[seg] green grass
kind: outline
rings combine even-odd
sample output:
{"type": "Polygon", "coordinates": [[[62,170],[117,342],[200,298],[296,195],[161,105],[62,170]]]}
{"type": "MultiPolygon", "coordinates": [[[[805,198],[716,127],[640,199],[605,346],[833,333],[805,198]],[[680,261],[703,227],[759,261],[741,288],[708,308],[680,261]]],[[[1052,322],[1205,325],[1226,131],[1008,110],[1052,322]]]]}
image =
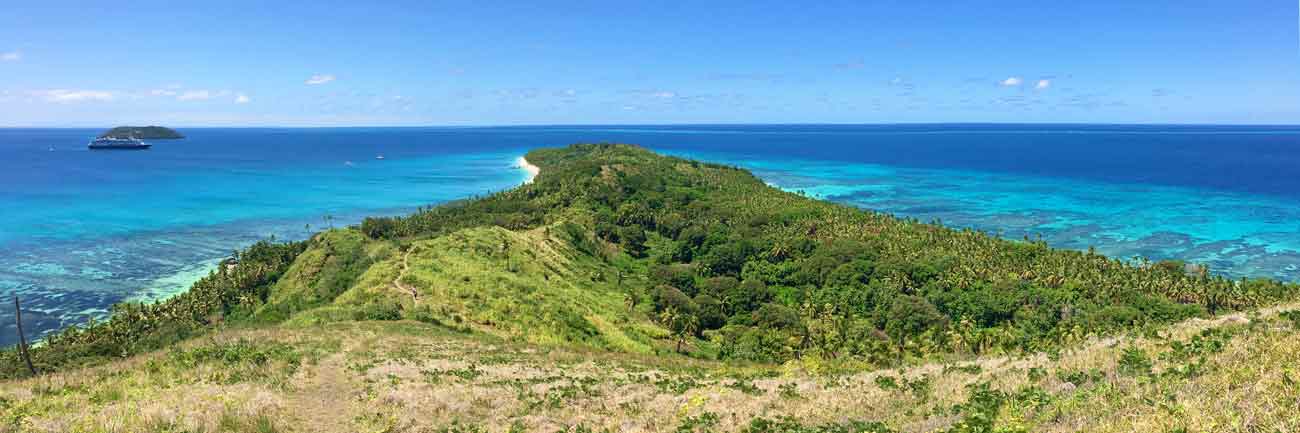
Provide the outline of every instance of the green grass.
{"type": "Polygon", "coordinates": [[[544,168],[536,183],[490,196],[320,233],[305,242],[254,245],[182,296],[155,305],[122,305],[111,321],[55,336],[32,352],[44,375],[28,379],[14,351],[1,352],[0,431],[512,431],[556,428],[579,431],[638,429],[655,431],[850,432],[919,431],[1293,431],[1300,427],[1284,414],[1297,405],[1297,310],[1205,321],[1213,312],[1266,306],[1292,299],[1297,287],[1272,281],[1236,281],[1184,273],[1176,266],[1133,263],[874,214],[774,190],[743,170],[659,156],[631,146],[586,145],[530,152],[530,161],[544,168]]]}
{"type": "Polygon", "coordinates": [[[1059,356],[985,357],[884,370],[821,375],[792,366],[742,365],[684,358],[537,345],[411,321],[335,322],[315,326],[230,329],[159,352],[89,369],[0,383],[0,431],[356,432],[367,431],[616,431],[622,428],[662,431],[727,432],[829,432],[1234,431],[1294,431],[1300,424],[1290,415],[1300,402],[1299,334],[1288,318],[1266,311],[1250,320],[1191,321],[1106,341],[1094,341],[1062,351],[1059,356]]]}
{"type": "Polygon", "coordinates": [[[613,262],[578,251],[558,229],[549,226],[525,232],[515,232],[496,227],[464,229],[434,239],[412,242],[401,255],[396,253],[361,276],[359,284],[339,297],[335,305],[358,307],[397,299],[404,316],[460,328],[479,330],[514,340],[546,345],[580,345],[615,350],[646,353],[651,351],[651,337],[642,330],[656,326],[628,311],[624,301],[628,289],[617,282],[618,266],[613,262]]]}
{"type": "Polygon", "coordinates": [[[393,249],[388,244],[370,241],[357,231],[348,229],[336,229],[320,233],[313,240],[312,246],[299,255],[283,276],[271,287],[266,302],[256,309],[255,320],[273,322],[284,320],[294,313],[329,304],[355,284],[359,277],[370,268],[371,264],[393,255],[393,249]]]}

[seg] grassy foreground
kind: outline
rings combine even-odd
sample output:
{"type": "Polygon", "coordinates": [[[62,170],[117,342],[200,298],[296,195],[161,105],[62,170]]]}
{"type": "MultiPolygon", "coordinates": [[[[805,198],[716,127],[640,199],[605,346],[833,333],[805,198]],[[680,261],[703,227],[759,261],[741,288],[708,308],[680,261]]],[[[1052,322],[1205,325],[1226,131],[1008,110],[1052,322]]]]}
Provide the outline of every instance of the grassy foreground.
{"type": "Polygon", "coordinates": [[[32,377],[13,349],[0,354],[0,431],[377,431],[737,431],[756,432],[1296,431],[1298,313],[1290,311],[1300,286],[1267,280],[1228,280],[1183,262],[1131,262],[904,219],[810,199],[771,188],[741,169],[660,156],[634,146],[601,144],[534,150],[527,159],[543,169],[536,182],[492,195],[319,233],[304,242],[254,244],[178,297],[159,303],[118,305],[111,319],[53,335],[31,351],[39,375],[32,377]]]}
{"type": "Polygon", "coordinates": [[[1091,341],[1060,353],[933,362],[879,371],[813,375],[794,366],[752,365],[540,346],[451,331],[418,322],[345,322],[319,326],[229,329],[162,351],[88,369],[0,384],[1,431],[168,432],[232,431],[237,432],[722,431],[875,431],[1015,432],[1020,431],[1286,432],[1300,430],[1300,334],[1297,323],[1271,309],[1257,313],[1183,322],[1147,336],[1121,336],[1091,341]]]}

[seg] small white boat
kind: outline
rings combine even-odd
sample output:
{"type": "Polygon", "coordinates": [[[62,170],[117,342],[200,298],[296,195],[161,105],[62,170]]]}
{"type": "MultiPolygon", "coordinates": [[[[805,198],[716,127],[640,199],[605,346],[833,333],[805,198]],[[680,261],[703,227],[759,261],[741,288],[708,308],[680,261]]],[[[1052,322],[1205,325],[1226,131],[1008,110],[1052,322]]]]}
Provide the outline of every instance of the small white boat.
{"type": "Polygon", "coordinates": [[[383,160],[386,158],[381,154],[380,154],[376,156],[375,159],[379,160],[383,160]]]}

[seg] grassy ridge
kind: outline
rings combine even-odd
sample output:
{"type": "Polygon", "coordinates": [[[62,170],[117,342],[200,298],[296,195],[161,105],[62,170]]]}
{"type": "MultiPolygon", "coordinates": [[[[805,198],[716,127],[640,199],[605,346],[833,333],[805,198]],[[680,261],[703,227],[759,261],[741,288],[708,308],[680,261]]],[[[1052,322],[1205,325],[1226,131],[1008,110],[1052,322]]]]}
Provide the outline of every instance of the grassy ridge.
{"type": "MultiPolygon", "coordinates": [[[[405,311],[423,321],[495,334],[512,340],[551,345],[575,344],[632,352],[650,352],[651,335],[663,335],[661,330],[625,310],[624,292],[620,290],[617,276],[621,270],[618,264],[603,261],[575,248],[563,226],[548,226],[519,233],[494,226],[466,229],[433,239],[410,242],[403,252],[371,269],[353,289],[339,297],[335,305],[357,307],[396,300],[398,310],[405,311]]],[[[305,316],[317,316],[309,311],[305,316]]]]}
{"type": "Polygon", "coordinates": [[[371,237],[398,240],[437,235],[464,226],[486,223],[519,230],[562,221],[580,226],[600,242],[646,263],[648,285],[629,293],[632,303],[651,305],[648,313],[682,341],[697,336],[702,350],[728,358],[775,361],[809,357],[864,360],[884,366],[903,358],[945,352],[982,353],[1042,349],[1104,333],[1292,299],[1297,287],[1268,280],[1226,280],[1176,262],[1134,264],[1091,253],[1051,249],[1041,242],[1004,240],[977,231],[952,229],[819,201],[770,188],[745,170],[655,155],[643,149],[621,145],[578,145],[567,148],[533,150],[526,158],[543,169],[534,184],[448,209],[437,208],[402,218],[368,219],[360,228],[371,237]]]}
{"type": "MultiPolygon", "coordinates": [[[[1090,253],[1052,249],[1039,242],[1005,240],[972,230],[956,230],[815,200],[772,188],[742,169],[661,156],[634,146],[600,144],[533,150],[526,157],[543,170],[534,183],[488,196],[424,210],[402,218],[369,218],[357,227],[327,231],[301,243],[256,245],[187,294],[154,306],[122,306],[112,321],[54,336],[32,353],[44,370],[151,350],[218,324],[317,324],[342,320],[415,320],[542,344],[569,344],[642,353],[670,349],[700,357],[767,362],[802,361],[879,367],[944,354],[986,354],[1051,349],[1093,336],[1291,299],[1298,287],[1269,280],[1227,280],[1174,263],[1129,263],[1090,253]]],[[[6,351],[2,371],[8,377],[23,375],[14,351],[6,351]]]]}
{"type": "MultiPolygon", "coordinates": [[[[162,431],[290,429],[306,424],[310,431],[409,430],[418,425],[444,425],[450,431],[617,427],[618,418],[641,419],[645,430],[716,431],[1018,431],[1056,429],[1287,426],[1274,412],[1296,402],[1280,397],[1265,407],[1255,407],[1230,390],[1252,380],[1272,395],[1283,392],[1297,377],[1274,375],[1287,361],[1296,330],[1286,319],[1207,321],[1195,319],[1294,300],[1298,286],[1267,280],[1227,280],[1179,262],[1135,263],[909,220],[820,201],[772,188],[742,169],[660,156],[635,146],[598,144],[534,150],[526,157],[543,171],[532,184],[395,218],[370,218],[355,227],[325,231],[304,242],[255,244],[181,296],[154,305],[119,305],[111,320],[51,336],[31,354],[46,377],[9,383],[0,400],[10,426],[97,431],[117,416],[127,425],[162,431]],[[176,388],[210,400],[157,403],[158,413],[127,411],[176,388]],[[1250,358],[1261,367],[1236,364],[1221,353],[1243,353],[1239,340],[1267,348],[1250,358]],[[1094,419],[1151,407],[1150,424],[1094,419]],[[166,413],[179,407],[221,416],[198,418],[166,413]],[[473,394],[467,406],[438,396],[473,394]],[[335,404],[321,403],[321,395],[353,395],[335,404]],[[372,414],[359,409],[375,403],[387,409],[372,414]],[[893,403],[867,404],[848,393],[893,403]],[[131,358],[101,369],[74,369],[131,358]],[[1220,392],[1197,401],[1196,392],[1220,392]],[[94,408],[78,416],[69,409],[94,408]]],[[[11,379],[27,376],[15,350],[0,352],[0,374],[11,379]]]]}

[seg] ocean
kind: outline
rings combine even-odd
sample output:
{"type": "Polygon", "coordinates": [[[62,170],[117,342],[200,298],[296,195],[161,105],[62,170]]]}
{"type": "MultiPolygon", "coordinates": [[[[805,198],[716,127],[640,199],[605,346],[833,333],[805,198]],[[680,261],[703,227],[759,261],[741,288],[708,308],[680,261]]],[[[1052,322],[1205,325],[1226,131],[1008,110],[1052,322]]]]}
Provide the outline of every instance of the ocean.
{"type": "MultiPolygon", "coordinates": [[[[22,298],[26,331],[35,336],[106,315],[113,302],[159,300],[183,290],[235,250],[263,238],[300,239],[321,228],[357,223],[365,215],[397,215],[425,206],[513,187],[529,179],[515,160],[529,149],[583,142],[636,143],[661,152],[745,167],[775,187],[896,215],[992,232],[1004,237],[1042,239],[1059,248],[1088,249],[1121,258],[1179,259],[1204,264],[1220,275],[1300,280],[1300,126],[976,125],[771,125],[583,126],[440,128],[181,129],[188,139],[156,142],[146,151],[87,151],[85,144],[98,129],[0,129],[0,293],[22,298]]],[[[15,343],[12,311],[0,307],[0,346],[15,343]]]]}

